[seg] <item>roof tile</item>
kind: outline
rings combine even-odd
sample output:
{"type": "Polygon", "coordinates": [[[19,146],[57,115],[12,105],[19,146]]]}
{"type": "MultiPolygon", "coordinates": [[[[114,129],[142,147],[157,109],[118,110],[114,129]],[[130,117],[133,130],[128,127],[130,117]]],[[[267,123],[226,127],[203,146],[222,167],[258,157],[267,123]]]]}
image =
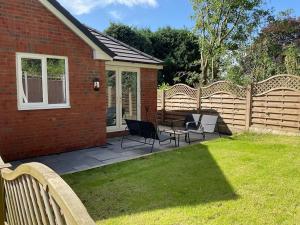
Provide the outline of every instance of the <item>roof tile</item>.
{"type": "Polygon", "coordinates": [[[164,62],[160,60],[147,54],[136,49],[122,42],[117,40],[110,36],[102,33],[92,28],[88,27],[87,26],[88,29],[91,33],[93,35],[103,44],[111,51],[117,56],[112,57],[114,60],[119,61],[131,62],[135,63],[156,64],[160,65],[164,62]]]}

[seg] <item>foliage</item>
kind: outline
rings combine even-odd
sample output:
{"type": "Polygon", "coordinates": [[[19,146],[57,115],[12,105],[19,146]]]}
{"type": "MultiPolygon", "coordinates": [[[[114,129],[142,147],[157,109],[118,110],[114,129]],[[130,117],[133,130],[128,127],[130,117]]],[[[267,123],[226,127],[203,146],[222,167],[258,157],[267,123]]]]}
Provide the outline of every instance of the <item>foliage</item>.
{"type": "Polygon", "coordinates": [[[195,27],[195,33],[198,35],[201,54],[201,61],[200,59],[202,75],[201,73],[204,84],[214,81],[220,77],[220,67],[222,67],[222,58],[230,51],[235,51],[242,45],[250,41],[252,35],[260,25],[265,18],[269,15],[269,11],[263,8],[263,0],[191,0],[194,11],[194,18],[196,22],[195,27]]]}
{"type": "Polygon", "coordinates": [[[22,66],[22,70],[24,74],[26,72],[29,77],[41,77],[42,71],[42,64],[41,60],[37,59],[31,59],[24,58],[21,62],[22,66]]]}
{"type": "Polygon", "coordinates": [[[230,67],[229,66],[227,73],[226,79],[236,84],[240,85],[245,86],[250,83],[249,78],[250,77],[244,76],[241,66],[235,65],[230,67]]]}
{"type": "Polygon", "coordinates": [[[61,79],[65,73],[65,60],[63,59],[54,59],[48,58],[47,61],[47,68],[48,78],[55,79],[61,79]]]}
{"type": "Polygon", "coordinates": [[[285,57],[285,61],[284,61],[287,73],[289,74],[300,75],[300,65],[299,61],[300,57],[300,48],[295,45],[296,44],[291,44],[285,49],[284,53],[285,57]]]}
{"type": "Polygon", "coordinates": [[[158,89],[161,90],[166,90],[170,88],[171,86],[168,84],[164,82],[158,86],[158,89]]]}
{"type": "Polygon", "coordinates": [[[197,38],[193,34],[186,30],[177,29],[173,29],[169,27],[158,29],[153,36],[153,42],[154,56],[158,56],[162,58],[165,62],[164,69],[162,72],[162,77],[165,82],[172,84],[175,82],[186,82],[186,80],[189,76],[189,73],[195,72],[199,72],[200,67],[192,63],[199,57],[199,48],[197,42],[197,38]]]}
{"type": "Polygon", "coordinates": [[[287,73],[296,75],[300,75],[299,63],[300,59],[300,18],[295,18],[291,16],[289,11],[281,12],[277,17],[273,16],[270,10],[266,10],[263,4],[265,0],[191,0],[194,8],[195,29],[193,33],[185,29],[173,29],[169,27],[162,28],[153,33],[150,29],[140,29],[120,24],[113,24],[105,31],[110,35],[138,49],[156,57],[164,61],[164,67],[159,76],[159,84],[166,83],[170,85],[177,83],[184,83],[196,87],[200,84],[205,84],[222,79],[226,79],[241,85],[245,85],[251,82],[258,82],[274,75],[287,73]]]}
{"type": "Polygon", "coordinates": [[[151,34],[152,32],[148,29],[143,29],[139,30],[136,28],[128,26],[123,24],[117,23],[111,23],[109,27],[105,30],[105,33],[120,41],[121,41],[144,52],[148,54],[153,54],[152,43],[150,37],[151,39],[151,34]]]}
{"type": "MultiPolygon", "coordinates": [[[[228,79],[236,78],[240,76],[244,79],[250,80],[253,82],[257,82],[265,79],[277,74],[285,74],[300,75],[300,67],[299,63],[300,57],[300,18],[294,18],[285,13],[275,18],[264,27],[251,45],[243,50],[240,56],[238,65],[242,68],[235,70],[229,67],[228,71],[235,72],[234,74],[227,74],[228,79]]],[[[235,68],[235,65],[231,66],[235,68]]]]}
{"type": "Polygon", "coordinates": [[[159,84],[165,82],[169,84],[174,84],[174,82],[185,82],[189,75],[189,73],[195,73],[199,72],[199,66],[193,63],[199,56],[199,48],[196,37],[192,33],[185,29],[173,29],[169,27],[162,28],[155,32],[148,29],[140,29],[121,24],[115,24],[113,22],[105,32],[109,35],[127,44],[164,61],[164,68],[161,72],[159,78],[159,84]]]}
{"type": "Polygon", "coordinates": [[[237,224],[266,224],[270,225],[287,224],[298,224],[300,199],[300,166],[300,141],[299,137],[290,137],[286,136],[245,134],[201,143],[189,146],[176,150],[149,156],[134,160],[87,171],[64,176],[64,178],[78,195],[97,224],[117,224],[130,225],[134,224],[153,225],[185,224],[190,225],[212,224],[216,225],[237,224]]]}
{"type": "MultiPolygon", "coordinates": [[[[47,58],[47,72],[48,78],[55,79],[61,79],[62,77],[65,73],[65,60],[63,59],[59,59],[47,58]]],[[[42,61],[39,59],[29,59],[25,58],[23,59],[22,60],[22,70],[28,74],[28,76],[33,77],[41,77],[42,75],[42,61]]]]}

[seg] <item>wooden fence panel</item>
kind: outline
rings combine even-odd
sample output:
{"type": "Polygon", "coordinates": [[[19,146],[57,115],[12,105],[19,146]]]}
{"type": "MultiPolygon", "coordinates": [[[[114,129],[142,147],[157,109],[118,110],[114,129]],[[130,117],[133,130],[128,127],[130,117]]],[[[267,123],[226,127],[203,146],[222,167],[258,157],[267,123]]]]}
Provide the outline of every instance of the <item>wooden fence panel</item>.
{"type": "Polygon", "coordinates": [[[231,94],[224,93],[222,94],[216,94],[205,98],[201,98],[201,110],[203,111],[208,110],[215,113],[219,115],[219,126],[221,131],[225,132],[232,131],[230,132],[243,130],[245,129],[246,111],[246,99],[242,99],[235,96],[231,94]]]}
{"type": "Polygon", "coordinates": [[[282,75],[278,75],[266,80],[259,83],[254,87],[252,104],[251,125],[251,130],[279,131],[298,133],[300,132],[300,78],[295,76],[282,75]]]}
{"type": "Polygon", "coordinates": [[[159,104],[160,108],[164,112],[160,112],[164,120],[165,121],[182,120],[188,113],[197,112],[198,100],[198,90],[183,84],[179,84],[174,86],[169,89],[162,92],[160,96],[161,96],[161,99],[158,104],[159,104]]]}
{"type": "Polygon", "coordinates": [[[196,89],[187,86],[183,84],[176,85],[165,91],[159,91],[158,98],[158,106],[159,118],[161,122],[182,119],[189,113],[193,113],[197,112],[215,114],[219,115],[219,126],[222,131],[228,133],[247,130],[253,130],[273,132],[290,132],[300,134],[300,77],[289,75],[277,75],[266,80],[246,87],[239,86],[225,81],[216,82],[209,86],[196,89]]]}

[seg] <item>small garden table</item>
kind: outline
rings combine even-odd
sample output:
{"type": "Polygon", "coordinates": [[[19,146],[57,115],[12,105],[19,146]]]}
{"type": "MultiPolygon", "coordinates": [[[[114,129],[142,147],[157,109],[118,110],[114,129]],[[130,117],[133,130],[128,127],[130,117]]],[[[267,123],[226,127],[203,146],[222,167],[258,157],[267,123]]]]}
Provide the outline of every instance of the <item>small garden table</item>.
{"type": "Polygon", "coordinates": [[[180,137],[183,135],[185,135],[185,141],[186,139],[186,135],[188,135],[188,131],[182,130],[182,128],[171,128],[163,130],[164,133],[167,133],[171,135],[175,138],[175,144],[178,148],[180,145],[180,137]]]}

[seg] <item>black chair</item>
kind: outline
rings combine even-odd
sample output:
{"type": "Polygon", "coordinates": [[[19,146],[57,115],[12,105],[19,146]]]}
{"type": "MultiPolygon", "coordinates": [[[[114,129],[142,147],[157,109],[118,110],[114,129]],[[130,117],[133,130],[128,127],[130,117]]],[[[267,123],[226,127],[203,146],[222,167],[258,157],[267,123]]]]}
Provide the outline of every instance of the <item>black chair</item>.
{"type": "Polygon", "coordinates": [[[174,136],[165,134],[157,129],[153,123],[144,121],[131,120],[125,119],[127,126],[125,130],[126,134],[123,135],[121,143],[121,146],[124,150],[124,140],[128,140],[151,146],[151,152],[153,152],[154,145],[156,140],[158,140],[160,144],[166,141],[170,141],[174,140],[176,146],[176,139],[174,136]],[[141,136],[143,139],[143,141],[140,140],[141,136]],[[136,137],[138,138],[133,138],[136,137]]]}

